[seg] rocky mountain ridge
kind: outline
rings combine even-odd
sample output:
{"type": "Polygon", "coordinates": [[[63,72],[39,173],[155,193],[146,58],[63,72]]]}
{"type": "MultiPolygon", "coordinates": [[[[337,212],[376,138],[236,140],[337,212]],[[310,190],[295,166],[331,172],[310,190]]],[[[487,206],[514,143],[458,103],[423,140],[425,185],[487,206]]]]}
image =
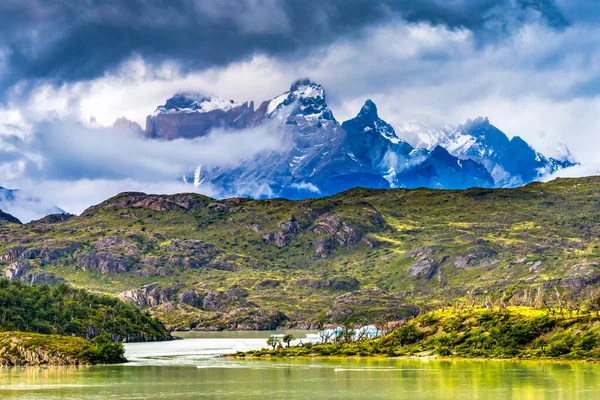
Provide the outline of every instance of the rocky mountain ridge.
{"type": "Polygon", "coordinates": [[[421,125],[418,130],[416,147],[399,136],[391,125],[379,117],[376,105],[368,99],[355,118],[339,124],[327,104],[325,89],[320,85],[306,79],[295,82],[288,91],[265,102],[255,109],[253,102],[238,103],[200,95],[176,94],[147,118],[145,135],[149,138],[167,140],[205,136],[215,129],[240,130],[263,125],[283,136],[287,145],[282,150],[262,153],[233,167],[217,167],[202,165],[189,169],[197,172],[193,179],[184,178],[191,183],[209,182],[223,192],[224,196],[283,197],[294,199],[331,195],[357,186],[371,188],[409,188],[422,187],[456,189],[472,187],[513,187],[533,181],[545,174],[574,165],[571,159],[559,160],[546,158],[518,137],[510,139],[485,119],[477,119],[451,131],[449,127],[438,130],[421,125]]]}

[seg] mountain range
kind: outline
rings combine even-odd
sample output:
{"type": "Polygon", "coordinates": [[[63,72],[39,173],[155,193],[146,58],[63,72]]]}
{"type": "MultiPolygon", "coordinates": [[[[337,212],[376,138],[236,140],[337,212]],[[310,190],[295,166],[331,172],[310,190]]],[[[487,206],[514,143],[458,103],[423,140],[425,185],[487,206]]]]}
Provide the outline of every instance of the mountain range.
{"type": "Polygon", "coordinates": [[[420,187],[454,189],[473,187],[514,187],[533,181],[544,175],[576,164],[567,155],[561,160],[546,157],[517,136],[510,139],[486,118],[478,118],[456,128],[446,127],[439,129],[422,126],[411,143],[396,132],[393,127],[381,118],[374,102],[368,99],[355,117],[340,124],[327,104],[325,89],[320,85],[306,79],[295,82],[288,91],[255,107],[254,102],[241,103],[192,93],[179,93],[169,99],[152,114],[147,117],[145,130],[138,129],[148,138],[166,140],[207,136],[213,129],[239,130],[261,126],[275,131],[283,136],[285,145],[283,149],[261,153],[233,167],[220,167],[209,165],[197,165],[185,180],[196,185],[209,182],[222,191],[224,196],[279,197],[298,199],[331,195],[357,186],[369,188],[413,188],[420,187]]]}

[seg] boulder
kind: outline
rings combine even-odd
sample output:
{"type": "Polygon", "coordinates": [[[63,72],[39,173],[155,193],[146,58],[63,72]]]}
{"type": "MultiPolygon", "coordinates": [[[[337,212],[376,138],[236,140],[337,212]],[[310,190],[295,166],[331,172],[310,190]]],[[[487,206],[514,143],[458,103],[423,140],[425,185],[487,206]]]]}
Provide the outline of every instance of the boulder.
{"type": "Polygon", "coordinates": [[[429,280],[434,276],[438,268],[438,264],[434,260],[427,258],[420,260],[410,266],[408,270],[411,276],[412,276],[429,280]]]}

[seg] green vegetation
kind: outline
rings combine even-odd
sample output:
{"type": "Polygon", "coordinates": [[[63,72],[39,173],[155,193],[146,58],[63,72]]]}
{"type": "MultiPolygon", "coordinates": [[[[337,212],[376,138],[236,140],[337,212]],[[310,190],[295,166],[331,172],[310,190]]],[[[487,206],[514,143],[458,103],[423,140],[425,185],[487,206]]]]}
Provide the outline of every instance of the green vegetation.
{"type": "Polygon", "coordinates": [[[541,310],[525,307],[490,308],[468,307],[459,309],[439,310],[427,313],[412,320],[395,329],[391,333],[376,339],[365,339],[354,341],[341,334],[329,344],[305,344],[300,346],[283,348],[279,346],[270,350],[253,351],[246,353],[237,353],[237,357],[351,356],[397,356],[475,358],[491,358],[504,359],[508,358],[531,359],[546,358],[596,360],[600,360],[600,318],[594,313],[585,312],[560,314],[559,310],[541,310]]]}
{"type": "Polygon", "coordinates": [[[25,365],[69,365],[126,363],[123,344],[119,342],[113,342],[105,336],[98,336],[90,341],[77,337],[19,332],[2,332],[0,336],[0,365],[14,366],[25,365]]]}
{"type": "Polygon", "coordinates": [[[44,221],[22,225],[8,224],[0,226],[0,268],[9,269],[17,261],[25,264],[12,278],[28,282],[61,278],[73,286],[113,295],[132,290],[140,290],[125,297],[144,307],[173,327],[199,329],[265,329],[277,326],[314,328],[327,324],[340,324],[349,317],[359,316],[365,319],[403,319],[418,312],[471,299],[478,304],[493,304],[508,294],[512,304],[539,307],[573,308],[590,297],[595,297],[600,274],[600,177],[562,179],[513,189],[472,189],[461,191],[421,189],[411,190],[378,190],[354,189],[332,197],[299,201],[234,199],[219,201],[195,194],[160,196],[125,193],[87,210],[80,216],[61,221],[44,221]]]}
{"type": "MultiPolygon", "coordinates": [[[[93,340],[95,346],[86,350],[86,357],[95,362],[115,350],[105,342],[109,338],[115,341],[150,340],[169,337],[169,335],[162,323],[148,314],[129,304],[111,297],[92,294],[80,289],[74,289],[64,284],[52,287],[45,285],[37,286],[0,279],[0,331],[18,331],[75,336],[93,340]]],[[[108,359],[114,359],[117,355],[109,354],[108,359]]]]}

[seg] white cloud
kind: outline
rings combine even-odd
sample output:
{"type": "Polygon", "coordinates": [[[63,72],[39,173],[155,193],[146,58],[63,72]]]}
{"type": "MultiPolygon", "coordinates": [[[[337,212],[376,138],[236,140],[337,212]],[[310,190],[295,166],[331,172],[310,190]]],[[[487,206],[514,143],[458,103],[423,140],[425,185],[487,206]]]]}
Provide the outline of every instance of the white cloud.
{"type": "Polygon", "coordinates": [[[343,39],[303,56],[281,59],[261,55],[220,68],[185,72],[172,62],[153,69],[140,58],[133,58],[116,71],[96,80],[53,87],[49,83],[39,86],[18,106],[26,119],[40,120],[50,115],[87,122],[93,116],[100,124],[111,125],[117,117],[124,116],[144,125],[146,116],[177,91],[197,91],[239,101],[268,99],[286,90],[290,83],[298,77],[308,76],[326,86],[331,107],[339,121],[353,117],[368,97],[377,103],[382,117],[394,125],[414,115],[429,115],[455,126],[477,116],[489,116],[491,121],[510,136],[519,135],[542,151],[552,153],[559,142],[567,143],[578,160],[585,162],[595,159],[590,141],[594,141],[599,127],[597,116],[600,98],[594,90],[594,81],[600,81],[600,52],[594,51],[600,42],[600,30],[577,26],[558,32],[537,23],[524,25],[509,38],[483,46],[477,43],[471,31],[419,23],[397,22],[364,30],[362,36],[343,39]]]}
{"type": "Polygon", "coordinates": [[[282,148],[281,136],[269,125],[237,132],[214,130],[207,136],[190,140],[161,141],[146,139],[131,131],[113,128],[94,128],[70,121],[56,120],[36,125],[34,131],[24,138],[0,134],[0,150],[13,160],[0,163],[0,183],[23,189],[28,193],[50,201],[69,212],[77,213],[87,206],[123,191],[152,191],[160,193],[171,193],[185,191],[197,191],[209,195],[220,195],[211,185],[204,184],[196,188],[192,185],[186,185],[179,179],[185,174],[192,174],[194,166],[202,164],[207,167],[235,165],[263,151],[277,151],[282,148]]]}
{"type": "MultiPolygon", "coordinates": [[[[144,125],[145,117],[177,91],[196,91],[238,101],[269,99],[286,90],[294,79],[307,76],[325,86],[334,115],[341,121],[355,116],[367,97],[376,101],[381,116],[393,125],[416,115],[432,116],[446,123],[457,125],[469,118],[484,116],[510,136],[519,135],[543,152],[554,155],[558,143],[566,143],[577,160],[588,166],[597,160],[596,150],[600,144],[600,86],[600,28],[588,25],[576,25],[560,30],[550,29],[535,21],[512,29],[510,37],[482,44],[469,29],[423,23],[413,24],[398,21],[364,30],[311,52],[280,58],[258,54],[251,58],[221,67],[189,71],[170,61],[153,68],[141,58],[135,56],[118,69],[98,79],[54,86],[49,83],[24,82],[12,89],[10,102],[0,113],[0,132],[25,139],[23,143],[0,139],[0,152],[18,151],[23,157],[0,164],[0,179],[34,188],[43,181],[53,185],[66,182],[74,196],[85,200],[73,200],[73,205],[93,201],[84,190],[98,184],[101,196],[128,187],[146,187],[168,191],[181,188],[172,181],[198,164],[234,163],[262,149],[278,148],[277,138],[267,132],[240,134],[222,132],[196,141],[150,142],[111,130],[92,129],[66,120],[78,121],[85,124],[94,116],[100,124],[111,125],[117,117],[124,116],[144,125]],[[33,127],[44,127],[36,136],[26,136],[33,127]],[[49,118],[64,120],[60,124],[43,122],[49,118]]],[[[78,211],[81,206],[69,205],[71,200],[57,198],[57,204],[78,211]]],[[[568,173],[592,173],[597,170],[581,167],[568,173]]],[[[285,30],[285,17],[272,22],[285,30]]],[[[224,14],[213,18],[228,18],[224,14]]]]}

